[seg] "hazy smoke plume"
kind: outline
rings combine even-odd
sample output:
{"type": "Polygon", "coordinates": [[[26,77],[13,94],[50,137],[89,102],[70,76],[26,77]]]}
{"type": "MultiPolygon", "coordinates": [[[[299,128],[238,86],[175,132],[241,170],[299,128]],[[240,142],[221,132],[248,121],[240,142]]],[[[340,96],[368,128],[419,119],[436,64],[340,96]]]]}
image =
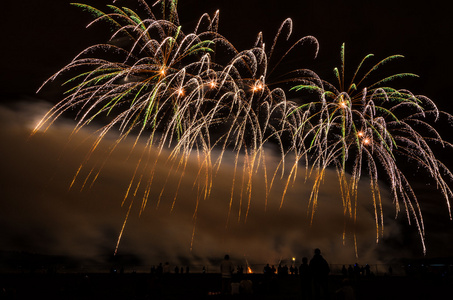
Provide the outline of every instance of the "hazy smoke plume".
{"type": "MultiPolygon", "coordinates": [[[[386,219],[385,236],[377,245],[374,215],[368,184],[365,179],[359,189],[358,221],[356,226],[358,259],[355,255],[352,231],[348,228],[344,240],[345,219],[335,171],[329,171],[320,191],[318,207],[311,227],[309,201],[311,181],[304,182],[304,169],[300,168],[298,176],[289,189],[281,206],[284,181],[278,176],[267,199],[262,168],[255,175],[250,203],[240,170],[236,175],[234,192],[230,208],[234,169],[233,159],[227,154],[215,175],[210,196],[206,199],[196,196],[201,194],[198,183],[203,181],[204,171],[199,172],[199,164],[196,155],[190,159],[183,174],[165,159],[168,154],[166,149],[156,163],[152,186],[145,209],[139,213],[150,170],[157,158],[157,153],[153,150],[142,158],[143,169],[138,170],[136,177],[144,175],[140,188],[135,189],[135,184],[123,205],[124,196],[143,151],[140,142],[132,152],[133,139],[122,142],[111,154],[107,156],[114,141],[107,138],[89,158],[71,189],[70,185],[77,171],[89,153],[96,135],[94,128],[86,128],[71,136],[74,126],[71,121],[60,121],[45,132],[30,136],[31,130],[39,118],[49,107],[42,103],[28,104],[14,108],[0,108],[2,173],[2,201],[0,233],[4,250],[27,251],[49,254],[67,255],[100,261],[113,252],[130,203],[134,201],[118,251],[119,255],[131,254],[139,258],[142,264],[149,265],[167,261],[177,264],[207,264],[221,258],[226,253],[238,261],[247,261],[251,264],[277,263],[282,259],[310,257],[315,247],[321,248],[324,255],[331,263],[348,264],[356,262],[373,263],[384,261],[392,257],[380,257],[379,252],[392,253],[385,243],[385,239],[399,240],[401,231],[396,222],[386,219]],[[102,165],[102,169],[95,183],[84,180],[91,170],[102,165]],[[198,200],[198,211],[194,215],[198,200]],[[136,189],[137,196],[131,196],[136,189]]],[[[276,158],[268,155],[267,172],[272,175],[276,158]]],[[[384,206],[393,207],[387,195],[383,194],[384,206]]]]}

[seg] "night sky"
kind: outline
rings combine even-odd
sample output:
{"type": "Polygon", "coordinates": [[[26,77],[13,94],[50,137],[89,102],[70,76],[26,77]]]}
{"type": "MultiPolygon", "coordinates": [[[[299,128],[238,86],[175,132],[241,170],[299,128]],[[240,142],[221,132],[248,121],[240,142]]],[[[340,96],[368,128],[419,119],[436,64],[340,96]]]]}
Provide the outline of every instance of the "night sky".
{"type": "MultiPolygon", "coordinates": [[[[83,179],[79,179],[69,191],[74,175],[90,149],[95,128],[87,127],[69,139],[75,121],[62,118],[46,132],[30,137],[31,130],[38,120],[61,96],[61,89],[56,85],[47,85],[40,93],[36,93],[41,84],[88,45],[106,41],[110,34],[103,25],[85,28],[91,19],[90,15],[65,1],[9,1],[2,7],[7,14],[0,19],[2,31],[0,89],[1,183],[0,237],[2,250],[73,256],[100,261],[113,253],[129,204],[120,205],[140,155],[140,144],[133,152],[127,139],[108,159],[96,183],[81,190],[83,179]]],[[[170,210],[179,178],[164,162],[158,165],[152,191],[145,211],[139,216],[140,198],[134,204],[118,253],[137,255],[143,264],[155,264],[161,261],[204,263],[229,253],[235,258],[257,263],[276,262],[282,258],[310,256],[315,247],[319,247],[330,262],[340,264],[385,262],[397,257],[423,257],[416,226],[408,226],[404,213],[396,217],[386,190],[382,189],[384,205],[388,213],[384,235],[379,244],[375,245],[375,226],[367,182],[361,183],[358,240],[359,258],[355,258],[352,239],[342,240],[343,216],[335,172],[329,173],[321,190],[320,205],[312,227],[308,226],[307,205],[310,190],[309,185],[304,185],[302,171],[280,210],[281,186],[276,185],[265,210],[263,181],[257,175],[251,209],[246,223],[236,200],[228,220],[228,204],[233,172],[232,164],[224,163],[214,180],[211,197],[201,203],[195,224],[193,217],[196,199],[193,183],[198,171],[195,160],[191,160],[184,175],[174,209],[170,210]],[[157,200],[164,186],[162,202],[157,207],[157,200]]],[[[339,65],[340,45],[346,43],[346,60],[354,67],[369,52],[380,58],[401,53],[405,58],[391,64],[399,72],[413,72],[421,77],[401,82],[414,93],[427,95],[443,110],[453,113],[449,92],[453,62],[450,52],[453,24],[445,0],[438,5],[415,5],[409,1],[295,1],[179,0],[179,14],[182,26],[189,31],[204,11],[211,14],[220,9],[220,32],[241,50],[253,46],[257,33],[263,31],[265,39],[271,42],[281,22],[289,16],[294,21],[293,36],[300,37],[311,35],[318,39],[320,46],[318,58],[302,57],[307,66],[325,77],[332,78],[332,68],[339,65]]],[[[451,256],[453,229],[445,202],[439,195],[426,189],[424,178],[417,178],[416,185],[425,219],[427,257],[451,256]]],[[[112,140],[106,139],[90,159],[89,164],[102,164],[112,140]]],[[[91,0],[85,2],[101,9],[112,2],[91,0]]],[[[439,154],[449,164],[450,151],[439,154]]],[[[117,1],[118,5],[128,5],[129,1],[117,1]]],[[[448,130],[443,137],[451,142],[448,130]]],[[[156,153],[150,153],[150,161],[155,159],[156,153]]],[[[269,157],[269,166],[275,163],[269,157]]]]}

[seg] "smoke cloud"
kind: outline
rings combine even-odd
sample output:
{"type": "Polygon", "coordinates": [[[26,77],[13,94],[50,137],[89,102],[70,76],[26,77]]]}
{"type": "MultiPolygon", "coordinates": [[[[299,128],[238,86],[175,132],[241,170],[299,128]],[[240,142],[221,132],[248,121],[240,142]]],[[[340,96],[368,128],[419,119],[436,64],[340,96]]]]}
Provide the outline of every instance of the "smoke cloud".
{"type": "MultiPolygon", "coordinates": [[[[127,254],[138,258],[141,264],[150,265],[166,261],[178,264],[207,264],[222,258],[227,252],[234,259],[252,264],[276,263],[295,257],[299,262],[302,256],[311,257],[314,248],[320,248],[328,261],[336,264],[369,263],[381,263],[387,261],[396,250],[385,244],[387,240],[398,241],[403,233],[398,222],[389,217],[385,219],[384,236],[376,244],[376,227],[369,185],[365,179],[360,185],[358,215],[356,228],[358,258],[355,253],[355,245],[350,223],[344,215],[336,172],[329,170],[321,187],[316,211],[311,225],[311,207],[309,203],[312,179],[304,180],[305,168],[300,168],[298,176],[289,186],[283,202],[282,197],[287,178],[278,176],[267,196],[263,165],[253,175],[253,184],[250,198],[240,162],[235,173],[234,160],[230,153],[226,153],[219,170],[200,168],[201,158],[194,154],[188,161],[185,168],[178,167],[178,160],[168,160],[169,150],[165,148],[159,156],[156,148],[145,151],[141,141],[132,151],[133,138],[123,141],[112,151],[115,137],[106,137],[94,152],[90,151],[96,136],[96,128],[85,128],[73,134],[74,122],[61,119],[46,131],[30,136],[31,131],[39,119],[49,108],[48,104],[35,100],[13,107],[0,107],[2,145],[0,152],[4,164],[1,169],[2,193],[0,216],[0,234],[4,250],[25,251],[55,255],[66,255],[94,261],[101,261],[113,253],[131,202],[131,208],[118,249],[118,255],[127,254]],[[204,197],[206,173],[212,178],[212,186],[209,197],[204,197]],[[141,210],[148,183],[152,180],[145,208],[141,210]],[[132,178],[135,178],[126,199],[125,195],[132,178]],[[100,168],[97,180],[92,182],[100,168]],[[78,176],[71,185],[78,170],[78,176]]],[[[278,159],[269,149],[266,160],[267,178],[272,176],[278,159]]],[[[393,209],[387,190],[381,189],[383,206],[393,209]]],[[[220,153],[212,152],[213,162],[220,153]]]]}

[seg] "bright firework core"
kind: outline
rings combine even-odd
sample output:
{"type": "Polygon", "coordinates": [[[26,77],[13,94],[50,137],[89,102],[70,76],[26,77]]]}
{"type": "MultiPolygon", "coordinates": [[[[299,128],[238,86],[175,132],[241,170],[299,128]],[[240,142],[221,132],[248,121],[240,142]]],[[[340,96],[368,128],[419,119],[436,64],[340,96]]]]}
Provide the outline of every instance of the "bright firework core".
{"type": "Polygon", "coordinates": [[[340,104],[340,107],[344,109],[347,108],[347,101],[342,101],[338,104],[340,104]]]}
{"type": "Polygon", "coordinates": [[[263,84],[259,81],[257,81],[253,87],[252,90],[253,92],[257,92],[263,89],[263,84]]]}

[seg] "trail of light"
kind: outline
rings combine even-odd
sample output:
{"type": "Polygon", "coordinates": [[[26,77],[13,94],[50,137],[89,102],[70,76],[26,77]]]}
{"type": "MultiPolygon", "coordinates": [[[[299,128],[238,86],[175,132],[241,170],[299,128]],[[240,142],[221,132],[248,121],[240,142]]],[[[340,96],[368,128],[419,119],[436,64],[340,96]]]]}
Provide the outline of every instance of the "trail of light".
{"type": "Polygon", "coordinates": [[[121,230],[118,237],[116,246],[115,247],[114,255],[116,255],[117,254],[120,242],[125,228],[127,220],[128,220],[129,214],[131,210],[133,202],[133,200],[131,200],[131,202],[127,211],[124,222],[123,223],[121,230]]]}

